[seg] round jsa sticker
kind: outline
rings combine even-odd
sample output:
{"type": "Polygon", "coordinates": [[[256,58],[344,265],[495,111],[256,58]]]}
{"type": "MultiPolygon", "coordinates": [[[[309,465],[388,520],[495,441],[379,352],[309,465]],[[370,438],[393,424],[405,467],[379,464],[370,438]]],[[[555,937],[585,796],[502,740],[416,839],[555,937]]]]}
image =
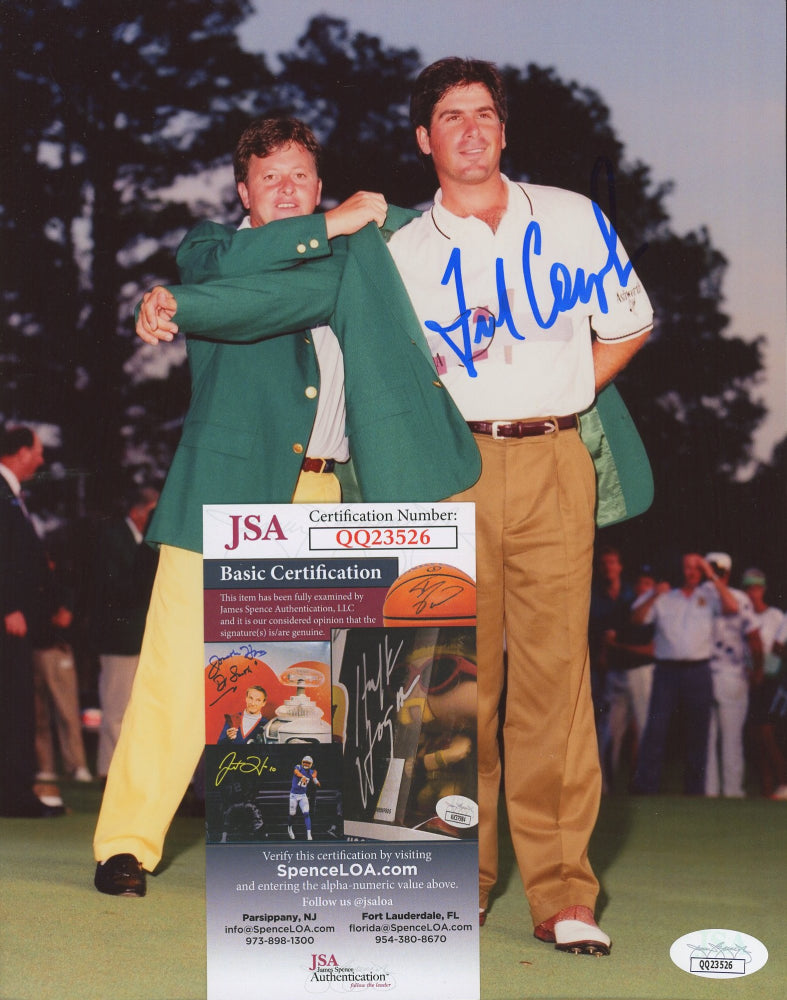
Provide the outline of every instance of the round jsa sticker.
{"type": "Polygon", "coordinates": [[[675,965],[683,971],[703,978],[720,979],[730,979],[752,974],[762,968],[768,960],[768,951],[764,944],[757,939],[743,932],[727,929],[705,929],[692,932],[677,939],[670,948],[670,956],[675,965]]]}

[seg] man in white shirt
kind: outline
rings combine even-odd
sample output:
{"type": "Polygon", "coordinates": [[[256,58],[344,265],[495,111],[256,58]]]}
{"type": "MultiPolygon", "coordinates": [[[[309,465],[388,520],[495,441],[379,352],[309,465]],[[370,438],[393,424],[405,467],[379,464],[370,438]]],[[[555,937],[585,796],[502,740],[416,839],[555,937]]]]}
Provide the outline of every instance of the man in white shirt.
{"type": "Polygon", "coordinates": [[[389,247],[415,307],[440,376],[475,435],[484,468],[477,484],[453,499],[476,503],[478,559],[479,903],[482,924],[497,875],[497,802],[502,771],[497,736],[501,694],[507,684],[504,744],[509,825],[537,937],[567,951],[608,954],[610,941],[593,918],[598,888],[586,851],[597,815],[601,785],[589,682],[588,617],[594,526],[595,482],[592,461],[577,431],[578,416],[642,345],[653,323],[651,306],[609,222],[590,200],[568,191],[512,182],[500,173],[500,156],[506,140],[506,103],[500,74],[491,63],[449,57],[426,68],[415,83],[410,112],[420,152],[432,160],[440,185],[433,207],[393,236],[389,247]]]}
{"type": "Polygon", "coordinates": [[[671,718],[680,705],[684,707],[688,720],[685,743],[683,788],[686,794],[704,795],[708,737],[713,690],[709,663],[714,647],[714,627],[716,619],[722,615],[735,615],[739,605],[722,577],[706,559],[695,553],[686,553],[682,561],[683,584],[671,590],[666,582],[658,584],[651,595],[631,613],[634,624],[654,624],[654,652],[656,663],[648,719],[639,755],[633,786],[638,794],[657,794],[659,789],[671,718]]]}

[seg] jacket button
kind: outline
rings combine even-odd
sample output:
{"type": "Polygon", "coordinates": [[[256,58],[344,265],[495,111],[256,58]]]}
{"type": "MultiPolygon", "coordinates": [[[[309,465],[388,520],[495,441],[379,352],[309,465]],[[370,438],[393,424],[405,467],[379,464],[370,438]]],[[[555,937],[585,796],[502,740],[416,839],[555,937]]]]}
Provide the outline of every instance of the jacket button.
{"type": "Polygon", "coordinates": [[[296,442],[293,444],[292,449],[295,454],[303,454],[304,448],[302,444],[296,442]]]}
{"type": "Polygon", "coordinates": [[[305,244],[301,243],[297,245],[296,249],[299,254],[302,254],[306,252],[306,248],[305,244]]]}
{"type": "Polygon", "coordinates": [[[316,387],[312,386],[308,386],[305,390],[305,394],[306,398],[310,399],[314,399],[318,395],[318,391],[316,387]]]}
{"type": "Polygon", "coordinates": [[[309,244],[310,248],[315,249],[319,248],[319,240],[315,238],[312,238],[309,244]]]}
{"type": "Polygon", "coordinates": [[[432,384],[437,387],[443,387],[441,382],[438,380],[433,380],[432,384]]]}

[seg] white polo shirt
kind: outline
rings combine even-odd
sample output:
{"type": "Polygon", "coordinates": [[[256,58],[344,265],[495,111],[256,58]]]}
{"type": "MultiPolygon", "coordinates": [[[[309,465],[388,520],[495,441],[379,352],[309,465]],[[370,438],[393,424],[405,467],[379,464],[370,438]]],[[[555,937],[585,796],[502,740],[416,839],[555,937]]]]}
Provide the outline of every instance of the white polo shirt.
{"type": "Polygon", "coordinates": [[[654,624],[654,655],[657,660],[684,660],[688,661],[709,660],[714,649],[714,620],[722,614],[721,600],[713,583],[706,582],[697,587],[687,596],[682,589],[673,589],[657,597],[648,615],[647,622],[654,624]]]}
{"type": "Polygon", "coordinates": [[[496,232],[476,217],[461,218],[444,209],[440,190],[431,209],[396,233],[388,245],[418,315],[441,379],[467,420],[514,419],[567,415],[587,409],[595,395],[590,328],[601,341],[612,343],[640,336],[651,329],[653,314],[650,302],[609,222],[588,198],[562,189],[513,183],[503,178],[508,187],[508,206],[496,232]]]}

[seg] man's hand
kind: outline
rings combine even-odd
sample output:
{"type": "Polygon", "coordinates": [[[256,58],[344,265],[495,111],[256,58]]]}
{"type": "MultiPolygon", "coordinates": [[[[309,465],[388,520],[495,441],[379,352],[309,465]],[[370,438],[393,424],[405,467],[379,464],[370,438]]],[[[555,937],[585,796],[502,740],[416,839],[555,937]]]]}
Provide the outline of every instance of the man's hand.
{"type": "Polygon", "coordinates": [[[166,288],[162,286],[156,286],[143,296],[136,325],[136,334],[146,343],[155,345],[160,341],[171,341],[178,332],[178,326],[171,320],[177,310],[177,302],[174,295],[166,288]]]}
{"type": "Polygon", "coordinates": [[[327,235],[329,239],[339,235],[349,235],[358,231],[370,222],[375,222],[380,228],[383,224],[387,214],[387,202],[382,194],[363,191],[359,191],[339,205],[325,213],[327,235]]]}

